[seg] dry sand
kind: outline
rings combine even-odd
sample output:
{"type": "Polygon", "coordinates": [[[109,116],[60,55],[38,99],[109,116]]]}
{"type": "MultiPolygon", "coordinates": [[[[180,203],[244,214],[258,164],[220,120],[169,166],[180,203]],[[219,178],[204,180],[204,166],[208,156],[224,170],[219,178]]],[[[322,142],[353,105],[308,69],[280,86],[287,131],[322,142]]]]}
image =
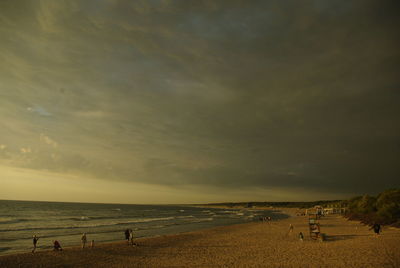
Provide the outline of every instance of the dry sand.
{"type": "MultiPolygon", "coordinates": [[[[379,237],[375,237],[368,227],[356,222],[349,221],[339,216],[330,215],[321,219],[321,232],[326,233],[328,239],[323,242],[311,240],[308,235],[308,218],[294,216],[288,219],[268,223],[256,222],[216,228],[187,233],[149,238],[138,239],[139,247],[128,246],[123,242],[97,245],[92,249],[87,248],[83,250],[78,247],[68,248],[61,252],[45,251],[39,251],[35,254],[27,253],[4,256],[0,256],[0,267],[172,267],[347,267],[377,268],[390,267],[400,267],[400,230],[393,228],[384,228],[382,233],[379,237]],[[303,232],[306,239],[302,242],[297,239],[298,232],[303,232]],[[295,225],[293,234],[288,234],[289,224],[295,225]]],[[[293,209],[286,212],[293,213],[293,209]]]]}

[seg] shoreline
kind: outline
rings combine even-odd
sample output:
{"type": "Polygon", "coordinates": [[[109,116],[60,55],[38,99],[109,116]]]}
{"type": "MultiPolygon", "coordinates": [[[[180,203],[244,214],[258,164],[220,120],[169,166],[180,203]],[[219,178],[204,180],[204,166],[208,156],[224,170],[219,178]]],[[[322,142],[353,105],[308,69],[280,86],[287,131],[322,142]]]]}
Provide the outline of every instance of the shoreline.
{"type": "Polygon", "coordinates": [[[158,267],[252,267],[256,266],[269,267],[358,267],[400,267],[400,230],[388,227],[384,227],[381,235],[377,238],[368,227],[358,222],[349,221],[339,215],[330,215],[321,218],[321,232],[326,233],[326,241],[322,242],[311,240],[308,235],[308,218],[303,216],[295,216],[270,222],[257,222],[242,223],[226,226],[221,226],[195,231],[134,239],[138,246],[128,246],[125,241],[94,244],[94,248],[82,249],[78,246],[67,247],[62,252],[55,252],[51,250],[44,250],[33,253],[17,253],[0,256],[0,267],[158,267]],[[304,241],[299,241],[297,234],[301,231],[304,235],[304,241]],[[289,224],[294,224],[294,233],[288,233],[289,224]]]}
{"type": "MultiPolygon", "coordinates": [[[[147,240],[154,239],[161,237],[165,237],[172,236],[188,234],[195,232],[199,232],[204,231],[211,230],[215,228],[222,228],[232,226],[241,225],[245,225],[254,222],[243,222],[241,223],[237,223],[229,225],[218,226],[212,227],[191,231],[186,231],[175,233],[161,235],[157,235],[149,236],[139,237],[133,240],[137,243],[143,240],[147,240]]],[[[52,246],[47,247],[49,248],[41,249],[38,247],[34,253],[26,251],[8,253],[4,254],[0,254],[0,262],[2,257],[17,255],[27,255],[25,254],[32,255],[42,253],[54,252],[52,246]]],[[[114,240],[116,241],[100,242],[95,243],[94,248],[108,246],[123,244],[125,245],[128,243],[124,240],[114,240]]],[[[62,251],[75,250],[77,249],[82,250],[81,245],[79,244],[70,246],[62,247],[62,251]]],[[[90,245],[90,241],[88,241],[84,250],[91,250],[90,245]]]]}
{"type": "MultiPolygon", "coordinates": [[[[136,240],[144,239],[148,239],[172,235],[176,235],[194,232],[206,230],[221,227],[236,225],[249,224],[247,223],[259,222],[255,219],[247,222],[232,223],[224,225],[208,226],[203,226],[190,230],[167,232],[163,234],[155,234],[146,236],[137,236],[136,240]]],[[[227,209],[236,211],[247,210],[269,210],[278,214],[279,216],[276,217],[275,220],[280,220],[286,217],[290,217],[290,215],[282,210],[278,208],[274,209],[237,207],[233,208],[232,207],[216,206],[190,206],[200,208],[208,209],[206,208],[227,209]]],[[[22,249],[7,253],[0,253],[0,258],[4,256],[18,255],[23,254],[31,254],[31,240],[29,245],[25,250],[22,249]]],[[[40,240],[39,241],[39,245],[34,253],[36,254],[40,252],[46,252],[53,251],[53,246],[49,244],[45,246],[41,245],[40,240]]],[[[95,246],[106,244],[111,244],[124,242],[123,239],[114,239],[116,240],[100,241],[95,241],[95,246]]],[[[67,249],[80,248],[81,246],[79,242],[74,244],[68,244],[64,248],[62,240],[57,240],[61,242],[61,245],[64,250],[67,249]]],[[[90,243],[90,237],[88,240],[87,247],[89,247],[90,243]]],[[[121,230],[121,238],[122,238],[123,229],[121,230]]]]}
{"type": "MultiPolygon", "coordinates": [[[[254,221],[252,222],[246,222],[238,223],[227,225],[211,227],[192,231],[187,231],[175,233],[160,235],[141,237],[134,239],[135,243],[140,245],[140,243],[163,237],[167,239],[171,237],[171,238],[182,235],[189,235],[193,233],[214,231],[214,229],[223,229],[227,227],[241,227],[241,225],[246,225],[256,223],[259,221],[254,221]]],[[[123,246],[127,246],[127,242],[124,240],[118,240],[120,241],[99,242],[92,248],[91,249],[89,241],[84,249],[82,249],[80,244],[70,246],[62,247],[62,250],[57,252],[61,253],[65,251],[73,251],[80,250],[78,251],[87,250],[91,250],[99,248],[123,245],[123,246]]],[[[56,253],[51,246],[50,248],[42,249],[37,248],[37,250],[33,253],[25,251],[23,252],[17,252],[1,255],[0,256],[0,265],[1,263],[1,257],[8,257],[12,256],[17,257],[24,255],[28,255],[30,256],[40,254],[45,254],[53,252],[56,253]]],[[[274,221],[279,221],[279,219],[274,221]]]]}

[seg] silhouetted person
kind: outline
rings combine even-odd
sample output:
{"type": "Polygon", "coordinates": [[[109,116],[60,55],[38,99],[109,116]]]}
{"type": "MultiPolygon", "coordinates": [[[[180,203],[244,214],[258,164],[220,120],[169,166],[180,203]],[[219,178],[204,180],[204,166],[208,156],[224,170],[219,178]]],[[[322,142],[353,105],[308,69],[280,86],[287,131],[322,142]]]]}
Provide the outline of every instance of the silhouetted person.
{"type": "Polygon", "coordinates": [[[298,236],[300,241],[303,241],[304,237],[303,233],[301,231],[298,236]]]}
{"type": "Polygon", "coordinates": [[[130,236],[129,237],[130,243],[133,247],[134,244],[133,239],[134,241],[134,237],[132,229],[130,229],[130,236]]]}
{"type": "Polygon", "coordinates": [[[377,223],[375,223],[372,227],[371,229],[373,229],[375,234],[376,234],[376,236],[380,234],[381,229],[381,225],[377,223]]]}
{"type": "Polygon", "coordinates": [[[33,246],[32,253],[34,253],[36,249],[37,245],[37,241],[40,239],[35,235],[33,237],[33,246]]]}
{"type": "Polygon", "coordinates": [[[56,239],[54,242],[53,240],[54,249],[52,250],[57,251],[62,251],[62,248],[60,244],[56,239]]]}
{"type": "Polygon", "coordinates": [[[125,231],[125,238],[128,244],[129,244],[130,235],[130,231],[131,230],[127,229],[125,231]]]}
{"type": "Polygon", "coordinates": [[[85,247],[87,241],[87,238],[86,233],[83,233],[82,237],[81,238],[82,248],[86,248],[85,247]]]}

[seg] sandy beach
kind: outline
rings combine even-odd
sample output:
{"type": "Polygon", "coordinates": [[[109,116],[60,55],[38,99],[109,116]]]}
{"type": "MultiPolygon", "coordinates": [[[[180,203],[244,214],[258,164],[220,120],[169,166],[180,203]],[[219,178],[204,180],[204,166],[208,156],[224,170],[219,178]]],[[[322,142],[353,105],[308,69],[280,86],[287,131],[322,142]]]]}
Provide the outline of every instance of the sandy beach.
{"type": "Polygon", "coordinates": [[[385,227],[380,237],[375,237],[368,227],[353,221],[348,221],[340,216],[332,215],[321,218],[321,232],[326,234],[326,241],[322,242],[309,239],[308,233],[308,218],[304,216],[294,216],[294,209],[286,211],[293,216],[284,220],[269,222],[255,222],[215,228],[193,232],[148,238],[137,239],[138,246],[128,246],[125,242],[98,244],[93,249],[87,248],[83,250],[78,247],[65,248],[63,252],[39,251],[34,254],[28,253],[0,256],[0,267],[347,267],[373,268],[384,267],[400,267],[400,229],[385,227]],[[304,241],[300,241],[297,236],[300,231],[305,235],[304,241]],[[295,227],[292,234],[288,233],[290,223],[295,227]]]}

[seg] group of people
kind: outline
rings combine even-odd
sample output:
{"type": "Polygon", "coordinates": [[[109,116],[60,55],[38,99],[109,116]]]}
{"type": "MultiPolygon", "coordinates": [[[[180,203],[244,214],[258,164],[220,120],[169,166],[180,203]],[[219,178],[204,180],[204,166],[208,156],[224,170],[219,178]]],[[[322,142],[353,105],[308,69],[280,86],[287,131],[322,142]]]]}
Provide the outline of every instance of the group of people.
{"type": "Polygon", "coordinates": [[[133,231],[132,229],[126,229],[124,233],[125,234],[125,238],[127,242],[128,245],[133,245],[131,246],[137,245],[137,244],[133,242],[134,238],[133,231]]]}
{"type": "MultiPolygon", "coordinates": [[[[374,223],[370,229],[371,230],[373,230],[375,234],[375,236],[378,236],[380,233],[382,228],[380,224],[376,223],[375,224],[374,223]]],[[[288,235],[292,233],[293,233],[294,227],[291,223],[289,226],[289,228],[288,235]]],[[[299,232],[298,237],[299,240],[302,241],[304,240],[304,234],[301,232],[299,232]]]]}
{"type": "MultiPolygon", "coordinates": [[[[53,240],[53,250],[58,251],[62,251],[62,249],[61,245],[58,240],[53,240]]],[[[33,248],[31,252],[33,253],[35,252],[37,248],[37,244],[39,239],[40,238],[35,235],[33,235],[33,248]]]]}
{"type": "MultiPolygon", "coordinates": [[[[128,245],[136,246],[138,244],[134,243],[134,239],[133,230],[131,229],[126,229],[125,232],[125,238],[127,242],[128,245]]],[[[82,249],[86,247],[87,241],[88,241],[86,233],[83,233],[81,237],[81,245],[82,249]]],[[[54,240],[53,243],[53,250],[58,251],[62,251],[62,248],[60,242],[56,240],[54,240]]],[[[39,239],[40,238],[35,235],[33,235],[33,246],[32,253],[34,253],[35,252],[37,248],[37,244],[39,239]]],[[[91,240],[90,247],[93,248],[94,246],[94,240],[91,240]]]]}
{"type": "MultiPolygon", "coordinates": [[[[56,251],[62,251],[62,248],[60,242],[57,240],[53,240],[53,250],[56,251]]],[[[33,248],[31,252],[33,253],[35,252],[37,248],[37,244],[39,239],[40,238],[35,235],[33,235],[33,248]]],[[[81,244],[82,248],[84,248],[86,247],[87,239],[86,233],[83,233],[81,237],[81,244]]],[[[94,240],[92,240],[90,244],[90,247],[93,248],[94,246],[94,240]]]]}
{"type": "MultiPolygon", "coordinates": [[[[137,245],[134,241],[133,229],[126,229],[124,233],[128,245],[136,246],[137,245]]],[[[53,250],[56,251],[62,251],[62,248],[60,242],[56,240],[53,240],[53,250]]],[[[378,236],[381,230],[381,225],[377,223],[375,223],[371,228],[370,230],[373,229],[375,234],[378,236]]],[[[33,246],[32,253],[36,252],[37,244],[39,239],[40,238],[35,235],[33,235],[33,246]]],[[[86,233],[83,233],[81,237],[81,243],[82,249],[86,247],[87,239],[86,233]]],[[[267,222],[271,221],[271,217],[261,217],[260,220],[263,221],[267,221],[267,222]]],[[[291,223],[289,227],[288,235],[292,233],[293,233],[294,227],[291,223]]],[[[303,242],[304,236],[302,232],[301,231],[298,235],[299,240],[303,242]]],[[[94,246],[94,240],[92,240],[89,247],[93,248],[94,246]]]]}
{"type": "Polygon", "coordinates": [[[265,222],[269,222],[273,219],[272,218],[268,216],[269,217],[265,216],[264,217],[260,217],[260,221],[265,222]]]}
{"type": "MultiPolygon", "coordinates": [[[[86,233],[83,233],[81,237],[81,244],[82,248],[85,248],[87,242],[87,238],[86,233]]],[[[90,244],[90,247],[93,248],[94,246],[94,240],[92,240],[90,244]]]]}
{"type": "MultiPolygon", "coordinates": [[[[292,234],[294,230],[294,226],[291,224],[290,223],[289,228],[287,235],[288,235],[292,234]]],[[[299,232],[298,237],[299,240],[302,241],[304,240],[304,236],[302,232],[299,232]]]]}

